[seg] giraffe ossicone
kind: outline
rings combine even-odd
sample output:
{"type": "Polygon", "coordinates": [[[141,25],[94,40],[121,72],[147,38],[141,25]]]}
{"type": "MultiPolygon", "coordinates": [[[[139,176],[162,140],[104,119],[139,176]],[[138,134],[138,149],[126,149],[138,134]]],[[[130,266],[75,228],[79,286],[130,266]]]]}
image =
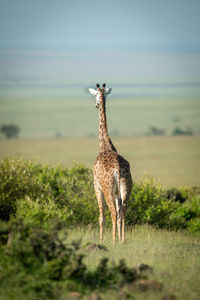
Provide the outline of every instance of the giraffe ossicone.
{"type": "Polygon", "coordinates": [[[105,88],[106,84],[103,84],[101,89],[99,84],[97,84],[97,90],[90,88],[89,91],[96,99],[96,107],[99,108],[99,136],[100,150],[94,165],[94,187],[98,203],[100,216],[99,218],[100,232],[100,239],[102,242],[105,219],[104,214],[104,199],[105,199],[111,214],[113,229],[113,243],[115,243],[116,227],[117,225],[118,235],[118,239],[123,242],[125,238],[125,215],[128,202],[132,187],[132,179],[130,171],[130,166],[127,160],[126,160],[118,153],[111,140],[108,134],[106,118],[106,96],[111,93],[111,88],[107,89],[105,88]]]}

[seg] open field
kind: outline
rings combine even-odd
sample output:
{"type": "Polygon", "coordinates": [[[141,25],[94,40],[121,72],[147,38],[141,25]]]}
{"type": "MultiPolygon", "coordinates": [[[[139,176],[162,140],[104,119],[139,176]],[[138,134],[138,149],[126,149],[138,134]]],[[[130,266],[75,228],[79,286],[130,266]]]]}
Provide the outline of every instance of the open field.
{"type": "MultiPolygon", "coordinates": [[[[129,160],[134,180],[138,181],[142,177],[145,172],[160,180],[162,185],[170,186],[199,185],[200,171],[200,136],[168,137],[146,137],[124,138],[114,138],[113,141],[120,154],[129,160]]],[[[70,167],[74,163],[82,163],[87,166],[92,167],[98,152],[99,148],[97,139],[89,138],[79,138],[75,139],[59,138],[43,138],[33,139],[0,140],[0,158],[18,154],[25,158],[35,159],[43,163],[49,163],[53,165],[60,163],[70,167]]]]}
{"type": "MultiPolygon", "coordinates": [[[[111,230],[107,230],[103,244],[107,247],[108,251],[93,250],[87,254],[86,261],[91,268],[94,268],[102,257],[108,257],[112,263],[124,258],[130,268],[139,264],[144,263],[152,266],[154,270],[154,274],[149,276],[150,279],[155,279],[164,284],[164,289],[162,293],[138,293],[136,299],[161,299],[164,294],[175,294],[179,300],[199,299],[200,295],[199,280],[200,252],[200,241],[199,236],[193,236],[189,234],[181,232],[172,232],[161,230],[157,230],[147,226],[139,226],[135,228],[127,231],[127,242],[122,245],[117,243],[114,248],[112,244],[112,234],[111,230]]],[[[99,238],[99,234],[98,230],[87,228],[77,228],[69,232],[69,238],[73,239],[82,239],[82,245],[86,245],[88,242],[93,243],[98,243],[99,238]]],[[[104,299],[116,299],[112,293],[106,295],[104,299]]]]}
{"type": "MultiPolygon", "coordinates": [[[[40,99],[36,98],[32,99],[20,98],[22,99],[6,98],[0,97],[0,124],[11,123],[17,124],[21,128],[20,137],[54,137],[58,134],[64,137],[92,137],[97,136],[98,128],[98,111],[95,107],[95,102],[88,91],[88,97],[80,99],[70,99],[60,98],[40,99]]],[[[137,98],[133,99],[129,98],[121,99],[114,98],[114,90],[107,102],[107,117],[109,133],[111,136],[127,136],[144,135],[148,133],[151,126],[164,129],[167,135],[171,135],[175,127],[180,127],[183,131],[189,128],[196,134],[200,134],[200,98],[171,98],[167,99],[157,98],[137,98]]]]}

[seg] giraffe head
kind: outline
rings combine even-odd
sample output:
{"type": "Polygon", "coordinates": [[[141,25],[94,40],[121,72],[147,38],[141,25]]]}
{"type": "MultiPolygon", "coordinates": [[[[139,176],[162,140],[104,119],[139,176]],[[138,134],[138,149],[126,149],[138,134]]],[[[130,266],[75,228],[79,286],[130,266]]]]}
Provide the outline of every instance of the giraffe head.
{"type": "Polygon", "coordinates": [[[106,98],[108,94],[110,94],[112,89],[110,88],[105,88],[106,86],[105,82],[102,86],[102,88],[100,88],[100,86],[97,82],[96,86],[97,88],[96,90],[92,88],[89,88],[89,92],[90,92],[92,96],[94,96],[96,100],[96,105],[95,103],[96,108],[99,108],[100,102],[101,101],[106,101],[106,98]]]}

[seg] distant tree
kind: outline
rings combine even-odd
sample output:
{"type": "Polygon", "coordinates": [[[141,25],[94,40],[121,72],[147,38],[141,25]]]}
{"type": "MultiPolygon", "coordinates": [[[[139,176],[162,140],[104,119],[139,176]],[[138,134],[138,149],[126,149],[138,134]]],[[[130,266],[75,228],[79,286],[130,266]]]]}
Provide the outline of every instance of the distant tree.
{"type": "Polygon", "coordinates": [[[110,132],[110,135],[113,137],[119,137],[120,136],[120,132],[118,130],[114,129],[114,130],[110,132]]]}
{"type": "Polygon", "coordinates": [[[58,130],[55,135],[56,138],[60,138],[61,136],[61,134],[58,130]]]}
{"type": "Polygon", "coordinates": [[[91,138],[95,138],[96,137],[96,133],[90,132],[92,133],[87,134],[86,137],[91,138]]]}
{"type": "Polygon", "coordinates": [[[191,129],[189,128],[185,130],[184,130],[179,127],[175,127],[172,133],[174,135],[193,135],[193,133],[191,129]]]}
{"type": "Polygon", "coordinates": [[[165,134],[165,130],[160,128],[154,127],[156,126],[152,126],[151,125],[149,134],[152,135],[160,136],[165,134]]]}
{"type": "Polygon", "coordinates": [[[0,130],[5,137],[9,139],[10,138],[18,138],[19,132],[20,132],[20,128],[17,125],[13,124],[3,124],[0,128],[0,130]]]}

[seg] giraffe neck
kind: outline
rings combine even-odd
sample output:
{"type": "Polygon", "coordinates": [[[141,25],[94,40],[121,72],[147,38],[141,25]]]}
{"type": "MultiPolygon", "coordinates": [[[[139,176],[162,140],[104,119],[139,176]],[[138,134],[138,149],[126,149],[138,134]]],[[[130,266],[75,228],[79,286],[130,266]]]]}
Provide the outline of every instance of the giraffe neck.
{"type": "Polygon", "coordinates": [[[100,151],[112,150],[113,151],[118,152],[112,143],[112,142],[109,136],[108,135],[107,123],[106,118],[106,110],[105,99],[103,95],[102,95],[100,100],[99,115],[99,135],[100,151]]]}

